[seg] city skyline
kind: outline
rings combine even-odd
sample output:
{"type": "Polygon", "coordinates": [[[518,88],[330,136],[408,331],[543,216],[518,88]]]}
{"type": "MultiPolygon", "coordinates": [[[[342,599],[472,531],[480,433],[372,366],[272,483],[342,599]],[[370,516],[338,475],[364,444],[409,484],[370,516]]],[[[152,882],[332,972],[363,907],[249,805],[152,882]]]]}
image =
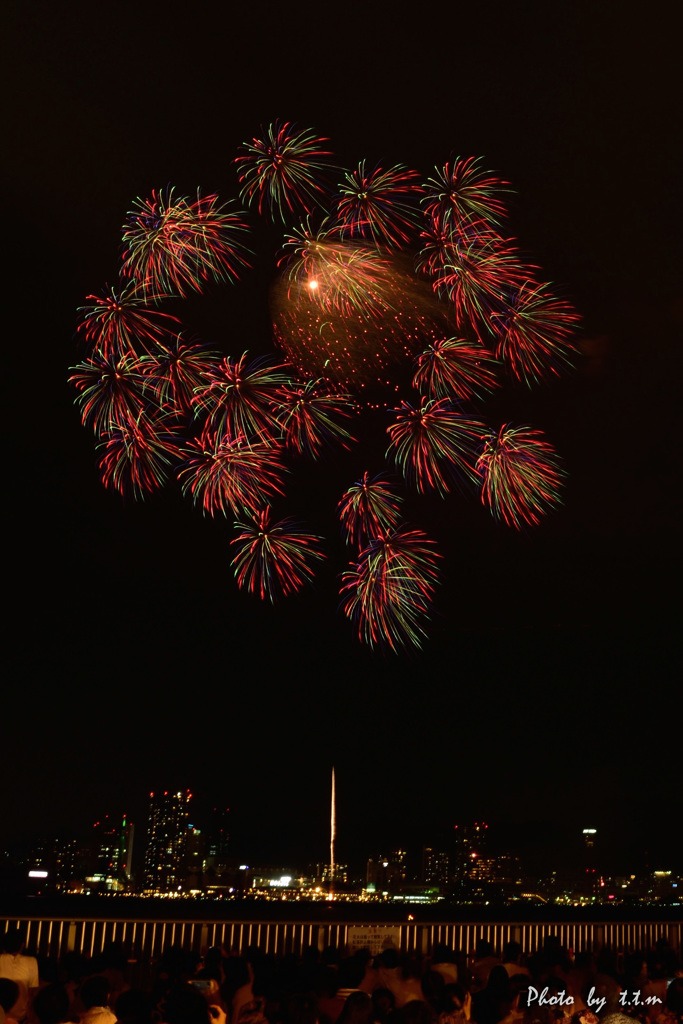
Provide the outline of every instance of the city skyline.
{"type": "Polygon", "coordinates": [[[676,858],[650,861],[647,853],[628,865],[614,860],[607,839],[591,826],[576,831],[571,845],[572,863],[563,863],[549,847],[534,858],[529,856],[529,842],[536,845],[541,835],[532,831],[518,847],[504,829],[483,821],[457,822],[430,830],[419,839],[400,844],[384,839],[381,845],[346,847],[340,862],[336,852],[336,773],[332,769],[330,790],[329,855],[328,862],[297,857],[272,846],[267,855],[257,855],[243,842],[233,840],[230,808],[214,806],[199,793],[169,790],[149,792],[146,817],[136,825],[127,815],[105,816],[83,831],[81,840],[64,836],[11,846],[0,853],[0,887],[7,891],[8,878],[37,892],[179,894],[221,898],[265,894],[270,888],[282,894],[307,891],[311,898],[392,898],[434,901],[444,898],[455,905],[482,902],[592,900],[637,900],[655,892],[656,899],[674,899],[679,880],[676,858]],[[133,858],[133,836],[138,840],[133,858]]]}

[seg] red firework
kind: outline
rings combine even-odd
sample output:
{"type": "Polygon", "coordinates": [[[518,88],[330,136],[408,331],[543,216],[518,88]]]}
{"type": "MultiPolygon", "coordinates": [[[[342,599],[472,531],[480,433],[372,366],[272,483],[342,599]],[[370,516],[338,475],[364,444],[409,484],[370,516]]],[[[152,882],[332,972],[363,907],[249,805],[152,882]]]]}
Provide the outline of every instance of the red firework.
{"type": "Polygon", "coordinates": [[[448,400],[423,399],[418,409],[403,401],[395,411],[396,423],[388,428],[391,441],[387,453],[402,470],[406,481],[410,482],[422,493],[433,490],[445,495],[453,482],[472,483],[478,480],[475,466],[485,428],[482,422],[464,416],[456,410],[448,400]]]}
{"type": "Polygon", "coordinates": [[[525,282],[506,309],[492,316],[492,325],[499,337],[496,349],[496,356],[502,360],[512,375],[529,386],[560,374],[572,366],[576,348],[570,339],[580,318],[569,303],[554,296],[548,289],[548,285],[525,282]]]}
{"type": "Polygon", "coordinates": [[[187,457],[178,474],[184,493],[191,496],[195,505],[201,505],[205,513],[239,514],[246,510],[257,511],[276,493],[283,494],[282,479],[285,470],[280,461],[278,450],[267,443],[250,443],[243,437],[234,438],[205,431],[198,439],[189,442],[186,451],[187,457]]]}
{"type": "Polygon", "coordinates": [[[271,508],[257,512],[252,521],[247,523],[239,522],[234,525],[242,532],[231,542],[237,552],[232,563],[239,586],[274,602],[279,595],[285,596],[299,590],[313,579],[314,571],[311,563],[325,558],[318,546],[322,538],[307,532],[290,517],[274,524],[270,522],[271,508]]]}
{"type": "Polygon", "coordinates": [[[431,606],[434,590],[438,579],[437,564],[438,554],[432,541],[421,531],[402,526],[389,535],[371,541],[361,553],[358,561],[342,577],[341,606],[345,615],[357,625],[360,640],[372,646],[387,647],[395,651],[411,646],[420,647],[425,633],[423,626],[431,606]]]}
{"type": "Polygon", "coordinates": [[[417,183],[418,174],[400,165],[384,170],[378,165],[370,172],[366,172],[365,161],[361,161],[356,171],[346,174],[337,204],[337,219],[344,237],[372,240],[376,243],[399,247],[409,242],[414,235],[418,218],[417,207],[410,201],[423,190],[417,183]]]}
{"type": "Polygon", "coordinates": [[[242,268],[249,265],[249,251],[242,242],[247,226],[239,209],[232,203],[219,204],[217,195],[202,196],[199,192],[194,203],[185,197],[174,198],[172,188],[162,192],[154,192],[149,200],[137,200],[136,209],[130,212],[123,233],[124,254],[122,272],[136,281],[142,290],[153,292],[163,292],[184,296],[190,291],[201,291],[207,280],[236,280],[242,268]]]}
{"type": "Polygon", "coordinates": [[[526,426],[514,428],[509,424],[504,424],[497,434],[491,434],[486,438],[483,451],[477,463],[482,483],[482,501],[496,518],[518,529],[525,525],[537,525],[543,515],[561,502],[560,494],[565,476],[555,449],[544,439],[542,432],[526,426]]]}
{"type": "Polygon", "coordinates": [[[359,546],[393,531],[400,522],[402,498],[394,493],[390,482],[381,474],[371,478],[366,471],[360,480],[346,491],[337,508],[347,542],[359,546]]]}
{"type": "Polygon", "coordinates": [[[164,417],[153,417],[142,414],[135,420],[113,423],[103,435],[104,454],[100,463],[104,485],[134,498],[140,498],[165,484],[180,455],[179,440],[172,432],[168,419],[164,417]]]}
{"type": "Polygon", "coordinates": [[[144,349],[163,340],[168,333],[175,330],[180,321],[151,307],[166,296],[159,294],[148,294],[135,282],[131,281],[116,289],[108,285],[101,296],[88,295],[85,301],[90,303],[79,308],[80,320],[77,330],[83,333],[87,344],[100,356],[106,359],[117,359],[123,356],[137,353],[140,347],[144,349]]]}

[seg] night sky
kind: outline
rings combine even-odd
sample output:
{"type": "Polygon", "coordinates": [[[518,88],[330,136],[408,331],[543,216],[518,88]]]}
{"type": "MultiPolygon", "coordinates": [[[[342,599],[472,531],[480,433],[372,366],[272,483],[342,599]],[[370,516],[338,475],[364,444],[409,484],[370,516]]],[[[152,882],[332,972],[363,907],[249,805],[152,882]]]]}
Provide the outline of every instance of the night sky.
{"type": "MultiPolygon", "coordinates": [[[[616,865],[682,866],[675,836],[680,746],[679,533],[681,326],[679,86],[673,28],[649,5],[636,12],[612,3],[460,3],[414,7],[410,18],[393,4],[47,4],[9,4],[4,224],[9,271],[4,342],[9,437],[5,447],[8,670],[3,689],[3,793],[0,838],[78,832],[99,816],[126,811],[142,825],[149,789],[187,787],[233,809],[235,856],[306,862],[326,857],[330,765],[337,765],[339,860],[364,857],[393,843],[436,841],[457,821],[484,820],[541,863],[561,862],[584,826],[596,827],[616,865]],[[327,560],[312,589],[273,608],[237,590],[230,564],[231,522],[205,519],[172,487],[136,505],[101,487],[92,435],[81,425],[67,377],[79,357],[74,336],[77,306],[116,276],[121,226],[133,200],[172,183],[181,194],[216,191],[225,199],[238,195],[233,161],[238,146],[278,116],[329,137],[340,164],[403,162],[427,176],[453,156],[478,156],[511,185],[510,228],[525,253],[581,312],[577,373],[532,393],[511,386],[493,405],[493,416],[534,424],[559,448],[570,476],[563,507],[534,531],[519,535],[496,525],[475,500],[410,497],[409,518],[435,538],[444,557],[443,579],[423,653],[383,656],[361,646],[337,607],[338,577],[347,564],[333,508],[358,474],[383,468],[387,418],[382,412],[360,428],[360,445],[318,465],[298,463],[280,513],[301,516],[327,537],[327,560]]],[[[185,303],[184,322],[226,354],[273,352],[266,294],[275,272],[274,252],[265,245],[243,283],[185,303]]]]}

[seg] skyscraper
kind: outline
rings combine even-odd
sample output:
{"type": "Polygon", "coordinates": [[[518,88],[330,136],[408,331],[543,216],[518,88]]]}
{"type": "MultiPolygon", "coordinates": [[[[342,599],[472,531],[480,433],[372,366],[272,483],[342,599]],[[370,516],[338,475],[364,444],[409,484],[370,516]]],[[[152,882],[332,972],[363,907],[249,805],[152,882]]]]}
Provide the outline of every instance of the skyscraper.
{"type": "Polygon", "coordinates": [[[449,880],[449,856],[445,851],[429,846],[424,846],[422,852],[422,881],[431,885],[436,885],[443,889],[447,887],[449,880]]]}
{"type": "Polygon", "coordinates": [[[487,835],[488,825],[483,822],[476,822],[472,824],[454,825],[454,845],[453,874],[459,879],[466,876],[473,858],[480,857],[487,847],[487,835]]]}
{"type": "Polygon", "coordinates": [[[188,834],[189,803],[192,795],[189,791],[171,793],[167,792],[156,794],[150,792],[150,812],[148,830],[148,841],[145,859],[144,888],[156,892],[168,892],[180,889],[185,881],[188,834]]]}
{"type": "Polygon", "coordinates": [[[131,874],[134,827],[124,814],[121,820],[111,818],[107,815],[93,825],[93,858],[92,875],[100,877],[103,882],[109,881],[109,889],[130,880],[131,874]]]}

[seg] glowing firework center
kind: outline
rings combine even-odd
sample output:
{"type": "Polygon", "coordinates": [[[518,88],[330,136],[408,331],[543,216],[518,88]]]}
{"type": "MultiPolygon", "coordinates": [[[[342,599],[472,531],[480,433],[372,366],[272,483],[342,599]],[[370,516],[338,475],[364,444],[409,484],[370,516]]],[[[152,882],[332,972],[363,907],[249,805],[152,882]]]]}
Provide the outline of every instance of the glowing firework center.
{"type": "Polygon", "coordinates": [[[414,277],[410,270],[410,258],[387,252],[379,257],[352,243],[338,242],[333,245],[313,247],[281,274],[271,289],[270,303],[275,339],[297,371],[308,377],[323,378],[357,391],[371,390],[378,386],[397,390],[396,369],[404,365],[409,370],[415,357],[429,343],[452,333],[453,325],[448,322],[449,308],[437,300],[429,283],[414,277]]]}

